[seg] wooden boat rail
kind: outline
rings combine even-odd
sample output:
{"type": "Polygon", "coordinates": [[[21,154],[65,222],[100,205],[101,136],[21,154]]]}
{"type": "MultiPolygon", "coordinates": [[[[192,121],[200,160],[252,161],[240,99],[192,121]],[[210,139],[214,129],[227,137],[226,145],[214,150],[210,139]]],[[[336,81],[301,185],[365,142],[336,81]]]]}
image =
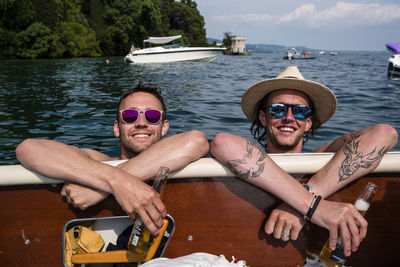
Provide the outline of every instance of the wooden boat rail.
{"type": "MultiPolygon", "coordinates": [[[[236,259],[245,260],[249,266],[303,266],[306,248],[318,251],[328,237],[327,231],[309,223],[303,230],[298,240],[285,243],[265,234],[264,225],[269,213],[280,201],[268,193],[237,178],[220,177],[170,179],[165,188],[163,199],[169,213],[175,218],[176,230],[163,256],[173,258],[197,252],[206,252],[218,255],[224,255],[229,260],[233,255],[236,259]]],[[[125,215],[112,197],[84,211],[69,206],[60,196],[61,184],[43,184],[39,185],[17,185],[0,187],[0,200],[2,204],[2,211],[0,217],[0,266],[62,266],[62,229],[70,219],[125,215]]],[[[369,223],[368,234],[357,252],[348,259],[348,266],[396,266],[400,260],[400,256],[396,251],[398,246],[397,239],[400,235],[400,173],[386,173],[384,174],[372,174],[362,178],[329,198],[333,200],[353,203],[358,195],[369,181],[376,183],[379,187],[366,217],[369,223]]]]}

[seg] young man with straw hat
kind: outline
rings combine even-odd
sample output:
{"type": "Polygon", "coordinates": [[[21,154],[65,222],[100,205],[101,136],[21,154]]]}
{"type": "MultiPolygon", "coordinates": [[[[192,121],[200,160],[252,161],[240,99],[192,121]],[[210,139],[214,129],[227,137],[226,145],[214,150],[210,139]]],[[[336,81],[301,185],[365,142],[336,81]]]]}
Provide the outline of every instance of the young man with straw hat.
{"type": "Polygon", "coordinates": [[[317,129],[334,114],[337,104],[336,97],[329,88],[316,82],[305,80],[296,66],[290,66],[275,78],[261,81],[251,86],[242,97],[242,109],[247,118],[253,123],[251,131],[256,140],[264,147],[265,151],[247,139],[226,133],[217,134],[211,145],[210,151],[219,161],[229,167],[237,176],[278,196],[285,202],[272,212],[265,226],[266,233],[283,240],[296,239],[307,219],[330,231],[330,247],[334,249],[339,229],[343,240],[345,253],[348,257],[352,251],[356,251],[366,234],[367,223],[353,205],[323,200],[334,192],[358,178],[364,176],[378,166],[384,154],[397,144],[397,131],[389,125],[381,124],[347,134],[326,145],[320,147],[314,152],[336,152],[333,158],[303,186],[273,162],[267,153],[301,153],[303,145],[309,137],[314,135],[317,129]]]}

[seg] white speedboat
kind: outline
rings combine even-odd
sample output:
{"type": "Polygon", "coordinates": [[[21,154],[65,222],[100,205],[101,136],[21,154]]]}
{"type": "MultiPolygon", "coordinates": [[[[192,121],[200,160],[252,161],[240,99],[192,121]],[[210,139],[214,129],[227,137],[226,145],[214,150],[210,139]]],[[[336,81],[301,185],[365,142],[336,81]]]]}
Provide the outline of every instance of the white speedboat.
{"type": "Polygon", "coordinates": [[[165,44],[181,38],[181,34],[176,36],[164,37],[151,37],[143,42],[145,48],[141,49],[132,47],[129,53],[125,58],[125,62],[130,63],[162,63],[186,61],[210,61],[214,60],[217,56],[222,54],[227,48],[207,47],[187,47],[182,44],[177,44],[164,46],[150,47],[146,48],[146,43],[153,44],[165,44]]]}
{"type": "Polygon", "coordinates": [[[386,45],[387,49],[395,53],[387,60],[389,61],[388,68],[388,72],[387,74],[389,79],[394,78],[400,78],[400,43],[389,43],[387,44],[386,45]]]}
{"type": "Polygon", "coordinates": [[[291,60],[294,59],[315,59],[316,57],[316,55],[309,52],[305,50],[301,52],[300,52],[294,48],[288,48],[286,51],[286,55],[282,58],[285,59],[291,60]]]}

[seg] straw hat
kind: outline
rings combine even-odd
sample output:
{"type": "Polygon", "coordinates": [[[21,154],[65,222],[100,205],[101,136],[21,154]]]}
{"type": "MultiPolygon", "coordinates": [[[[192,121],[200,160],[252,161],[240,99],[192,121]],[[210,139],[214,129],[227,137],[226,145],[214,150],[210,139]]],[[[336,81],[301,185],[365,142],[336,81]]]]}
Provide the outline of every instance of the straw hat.
{"type": "Polygon", "coordinates": [[[257,111],[262,98],[273,91],[281,89],[293,89],[304,93],[309,96],[314,106],[316,116],[321,125],[332,117],[335,112],[337,104],[337,101],[335,96],[331,90],[325,86],[316,82],[305,80],[304,78],[296,66],[290,66],[275,78],[264,80],[254,84],[244,93],[241,103],[243,112],[250,121],[254,122],[258,113],[257,111]]]}

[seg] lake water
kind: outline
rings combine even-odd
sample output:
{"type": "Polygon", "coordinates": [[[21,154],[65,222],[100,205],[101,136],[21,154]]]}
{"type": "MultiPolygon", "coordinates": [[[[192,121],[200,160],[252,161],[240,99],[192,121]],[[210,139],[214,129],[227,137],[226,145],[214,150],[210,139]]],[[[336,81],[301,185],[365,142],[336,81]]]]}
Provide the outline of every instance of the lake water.
{"type": "MultiPolygon", "coordinates": [[[[203,130],[210,142],[218,132],[229,132],[252,139],[249,131],[250,123],[241,111],[240,100],[245,90],[254,83],[264,79],[275,77],[289,65],[297,65],[305,78],[319,82],[329,87],[336,94],[339,104],[335,115],[319,129],[317,135],[306,143],[304,151],[308,152],[348,132],[378,123],[389,123],[400,131],[400,81],[387,80],[386,73],[389,54],[385,53],[324,55],[314,60],[306,60],[290,61],[282,59],[283,54],[265,53],[253,53],[252,56],[237,57],[231,56],[221,56],[212,62],[203,63],[195,62],[137,66],[124,64],[122,58],[109,58],[111,64],[106,64],[105,58],[86,59],[38,60],[21,60],[0,61],[0,165],[17,164],[14,151],[16,146],[25,138],[48,138],[83,147],[93,148],[112,156],[119,156],[119,140],[114,137],[112,132],[116,106],[121,92],[136,85],[138,81],[157,83],[162,87],[162,93],[166,101],[170,126],[169,135],[193,129],[203,130]]],[[[400,150],[400,145],[396,144],[395,150],[400,150]]]]}

